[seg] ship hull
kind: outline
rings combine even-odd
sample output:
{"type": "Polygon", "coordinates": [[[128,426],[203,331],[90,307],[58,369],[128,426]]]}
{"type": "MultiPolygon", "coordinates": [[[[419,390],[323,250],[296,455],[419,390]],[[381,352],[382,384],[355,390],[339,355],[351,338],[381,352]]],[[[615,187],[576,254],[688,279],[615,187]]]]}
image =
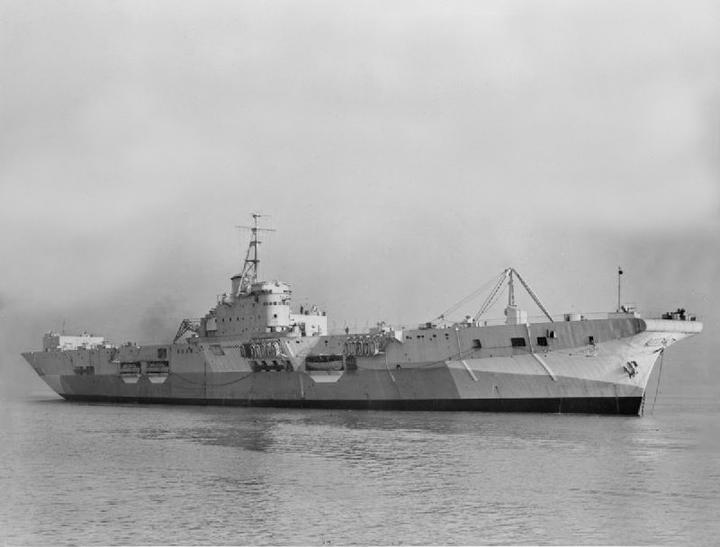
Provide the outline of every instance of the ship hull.
{"type": "MultiPolygon", "coordinates": [[[[636,385],[627,385],[577,378],[551,377],[545,373],[539,374],[500,373],[471,369],[473,373],[452,363],[431,369],[362,370],[339,372],[228,372],[205,374],[171,374],[160,384],[142,376],[131,382],[116,375],[83,375],[43,376],[47,383],[64,398],[71,401],[118,403],[172,404],[383,410],[460,411],[578,413],[638,415],[645,390],[636,385]]],[[[516,369],[527,368],[515,362],[516,369]]],[[[467,366],[479,364],[466,361],[467,366]]]]}
{"type": "Polygon", "coordinates": [[[382,352],[358,357],[344,364],[342,370],[311,370],[312,365],[334,363],[349,337],[333,336],[283,340],[280,353],[274,358],[255,360],[242,355],[242,340],[199,340],[194,343],[111,350],[48,351],[23,354],[49,386],[67,400],[93,402],[183,404],[345,409],[573,413],[639,415],[650,374],[665,347],[702,329],[701,323],[628,319],[468,328],[462,330],[438,329],[407,331],[387,345],[382,352]],[[551,329],[556,333],[545,347],[532,344],[551,329]],[[522,335],[528,344],[520,348],[508,344],[522,335]],[[165,361],[157,361],[159,355],[167,356],[165,361]]]}

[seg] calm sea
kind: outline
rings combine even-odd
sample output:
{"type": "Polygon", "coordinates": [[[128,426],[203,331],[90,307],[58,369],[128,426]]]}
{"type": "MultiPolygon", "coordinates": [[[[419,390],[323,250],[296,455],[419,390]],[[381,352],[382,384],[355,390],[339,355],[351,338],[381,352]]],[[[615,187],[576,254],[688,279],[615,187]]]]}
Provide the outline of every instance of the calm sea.
{"type": "Polygon", "coordinates": [[[286,544],[629,544],[716,545],[720,536],[720,405],[712,400],[660,399],[653,413],[642,418],[513,414],[335,411],[79,404],[48,398],[6,400],[0,401],[0,539],[6,545],[286,544]]]}

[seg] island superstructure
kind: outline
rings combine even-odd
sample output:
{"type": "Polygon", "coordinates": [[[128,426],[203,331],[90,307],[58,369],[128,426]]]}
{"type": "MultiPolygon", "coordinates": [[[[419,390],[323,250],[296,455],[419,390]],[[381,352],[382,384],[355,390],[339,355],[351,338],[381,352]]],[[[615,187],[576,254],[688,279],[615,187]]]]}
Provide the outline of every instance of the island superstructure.
{"type": "Polygon", "coordinates": [[[702,331],[702,324],[682,309],[646,319],[634,310],[622,307],[601,317],[569,313],[555,321],[522,277],[512,267],[503,271],[477,315],[451,324],[442,318],[407,329],[380,323],[366,332],[329,333],[326,313],[315,306],[292,308],[290,285],[281,281],[258,281],[258,215],[253,215],[250,242],[241,272],[231,278],[231,288],[202,319],[184,319],[173,342],[145,345],[127,344],[116,346],[97,336],[47,333],[41,350],[22,354],[48,385],[66,400],[81,401],[367,409],[508,411],[639,415],[652,369],[668,346],[702,331]],[[546,316],[534,322],[516,305],[514,280],[519,280],[546,316]],[[504,324],[490,324],[480,318],[498,297],[507,282],[508,298],[504,324]]]}

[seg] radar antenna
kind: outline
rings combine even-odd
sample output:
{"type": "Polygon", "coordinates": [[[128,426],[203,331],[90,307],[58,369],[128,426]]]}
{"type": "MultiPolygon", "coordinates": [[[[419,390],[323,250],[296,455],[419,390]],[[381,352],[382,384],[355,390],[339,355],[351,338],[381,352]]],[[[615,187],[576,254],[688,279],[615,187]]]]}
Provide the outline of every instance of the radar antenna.
{"type": "Polygon", "coordinates": [[[253,222],[253,226],[237,226],[237,228],[243,229],[247,229],[251,231],[251,239],[246,254],[242,271],[239,275],[240,279],[238,294],[249,292],[252,284],[257,281],[259,260],[258,255],[258,246],[261,242],[258,238],[258,232],[274,232],[274,229],[258,228],[258,220],[263,217],[269,216],[257,213],[252,213],[253,222]]]}

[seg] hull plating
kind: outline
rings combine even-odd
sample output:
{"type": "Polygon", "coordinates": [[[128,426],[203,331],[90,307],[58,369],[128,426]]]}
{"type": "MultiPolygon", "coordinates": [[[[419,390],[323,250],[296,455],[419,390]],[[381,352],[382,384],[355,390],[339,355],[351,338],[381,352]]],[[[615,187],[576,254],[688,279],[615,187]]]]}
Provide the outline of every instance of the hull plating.
{"type": "Polygon", "coordinates": [[[236,340],[201,340],[194,344],[179,344],[113,349],[31,352],[23,355],[52,389],[68,400],[86,401],[328,408],[620,414],[639,414],[649,376],[664,347],[700,331],[702,324],[622,319],[541,325],[469,328],[448,333],[448,329],[406,331],[403,337],[392,341],[381,354],[360,356],[342,370],[311,371],[309,365],[333,368],[347,338],[340,336],[314,337],[282,340],[281,356],[276,357],[277,370],[257,370],[257,363],[240,352],[241,344],[236,340]],[[511,337],[522,335],[531,343],[551,328],[558,334],[548,342],[549,346],[517,348],[507,345],[511,337]]]}
{"type": "Polygon", "coordinates": [[[428,370],[363,371],[336,373],[272,372],[262,373],[223,373],[210,375],[171,375],[161,384],[142,377],[132,383],[115,376],[66,376],[49,378],[66,400],[79,401],[286,407],[407,410],[450,410],[465,411],[638,414],[644,391],[636,386],[594,381],[580,381],[576,378],[557,378],[553,380],[546,376],[488,373],[476,372],[474,381],[466,372],[447,367],[428,370]]]}

